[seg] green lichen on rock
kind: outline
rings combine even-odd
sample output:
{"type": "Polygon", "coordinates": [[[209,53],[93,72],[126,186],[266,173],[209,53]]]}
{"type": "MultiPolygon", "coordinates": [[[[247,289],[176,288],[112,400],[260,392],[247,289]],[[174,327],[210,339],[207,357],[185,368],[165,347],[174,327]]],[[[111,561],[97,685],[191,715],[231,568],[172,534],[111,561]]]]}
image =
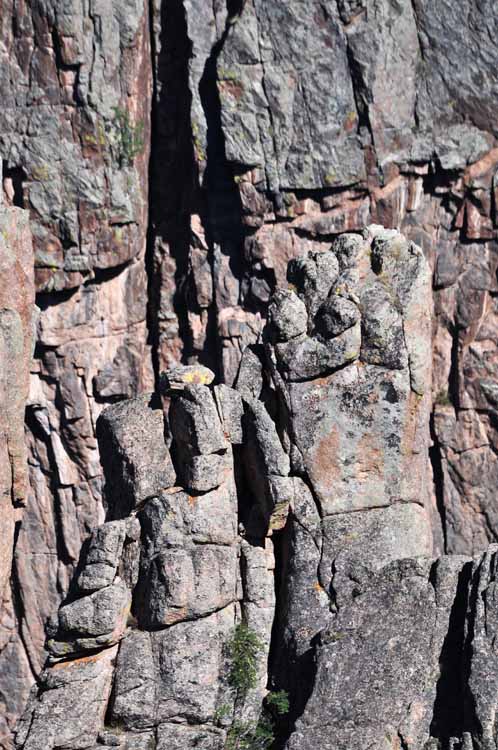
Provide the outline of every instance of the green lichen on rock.
{"type": "Polygon", "coordinates": [[[111,139],[116,149],[118,161],[121,167],[127,167],[132,166],[135,159],[143,150],[145,145],[144,136],[144,123],[141,121],[133,123],[127,110],[119,107],[113,107],[114,118],[111,124],[111,139]]]}

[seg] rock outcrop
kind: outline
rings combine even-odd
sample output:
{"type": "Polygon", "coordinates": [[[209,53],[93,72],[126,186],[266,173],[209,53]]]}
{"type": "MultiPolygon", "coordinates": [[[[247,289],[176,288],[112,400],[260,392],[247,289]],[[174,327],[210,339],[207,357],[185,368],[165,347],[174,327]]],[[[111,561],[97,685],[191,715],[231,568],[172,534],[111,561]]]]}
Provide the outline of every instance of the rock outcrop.
{"type": "MultiPolygon", "coordinates": [[[[242,428],[235,416],[240,405],[229,390],[238,374],[239,393],[257,400],[270,375],[260,356],[269,302],[277,286],[284,291],[271,307],[281,311],[278,336],[302,335],[310,314],[303,291],[290,318],[285,285],[288,261],[293,260],[296,281],[305,272],[298,259],[328,250],[332,239],[343,232],[359,232],[371,222],[399,230],[422,249],[432,272],[432,406],[430,418],[432,479],[421,491],[422,502],[410,503],[410,513],[430,516],[436,553],[478,555],[498,539],[496,435],[497,150],[496,11],[491,0],[374,0],[233,0],[211,3],[189,0],[29,3],[0,0],[0,150],[4,204],[29,210],[39,314],[26,419],[29,484],[22,524],[17,527],[11,579],[0,613],[0,706],[10,730],[46,660],[45,629],[49,616],[68,595],[82,548],[108,511],[95,424],[104,406],[160,388],[159,371],[201,362],[217,374],[216,404],[224,409],[234,437],[242,428]]],[[[285,523],[285,499],[305,496],[303,472],[314,474],[313,494],[326,491],[315,450],[305,444],[308,380],[326,356],[330,367],[358,349],[358,325],[369,331],[371,349],[360,354],[367,371],[389,356],[396,388],[406,388],[404,365],[400,370],[400,327],[408,323],[379,296],[369,319],[370,291],[364,290],[362,323],[358,324],[358,303],[346,296],[325,305],[316,292],[320,312],[304,341],[271,340],[282,356],[272,366],[280,396],[264,402],[273,419],[277,414],[289,467],[276,455],[265,460],[256,444],[233,443],[255,469],[251,487],[260,496],[259,510],[246,520],[250,530],[269,517],[275,531],[285,523]],[[303,448],[287,449],[293,428],[303,448]],[[289,403],[304,413],[291,419],[284,415],[289,403]]],[[[199,488],[225,469],[222,453],[188,455],[180,483],[199,488]]],[[[389,486],[378,512],[397,513],[395,497],[409,488],[389,486]]],[[[245,431],[258,431],[261,405],[244,406],[245,431]]],[[[349,467],[338,478],[345,488],[356,470],[349,467]]],[[[312,526],[315,512],[305,500],[302,512],[312,526]]],[[[319,407],[310,416],[311,428],[319,434],[319,407]]],[[[289,542],[298,546],[302,528],[289,531],[289,542]]],[[[7,536],[5,566],[10,560],[12,519],[7,536]]],[[[361,428],[353,417],[354,441],[361,440],[361,428]]],[[[417,476],[424,458],[414,453],[417,476]]],[[[388,463],[398,454],[392,445],[387,452],[388,463]]],[[[381,414],[372,407],[372,418],[381,424],[381,414]]],[[[135,480],[123,481],[128,494],[135,480]]],[[[372,492],[380,478],[370,477],[372,492]]]]}
{"type": "MultiPolygon", "coordinates": [[[[102,472],[95,434],[96,419],[106,401],[133,396],[153,383],[146,327],[147,281],[144,262],[148,211],[147,189],[152,79],[148,6],[142,2],[100,4],[48,2],[34,5],[4,0],[0,3],[0,99],[0,156],[3,167],[2,194],[12,216],[20,205],[28,211],[35,258],[24,258],[21,269],[28,277],[34,273],[39,313],[26,414],[27,437],[29,484],[23,521],[18,530],[12,575],[12,600],[0,614],[0,694],[12,727],[45,660],[44,641],[47,618],[65,596],[85,539],[104,518],[102,499],[102,472]]],[[[16,395],[24,408],[26,397],[21,387],[16,395]]]]}
{"type": "Polygon", "coordinates": [[[0,410],[1,457],[0,492],[0,523],[4,534],[0,559],[0,599],[4,595],[11,568],[16,509],[26,506],[28,489],[27,452],[24,437],[24,414],[29,386],[29,371],[32,354],[35,319],[32,242],[27,212],[0,203],[0,355],[1,365],[0,410]]]}
{"type": "Polygon", "coordinates": [[[246,350],[235,389],[213,383],[214,376],[204,367],[179,367],[162,374],[160,395],[143,396],[106,408],[97,425],[106,480],[107,521],[96,529],[84,547],[68,595],[47,627],[48,661],[17,730],[16,747],[23,750],[111,746],[132,749],[268,747],[273,739],[288,750],[322,747],[326,750],[495,748],[496,681],[498,669],[493,649],[497,546],[492,546],[480,557],[434,555],[441,542],[441,521],[433,502],[428,461],[431,378],[431,304],[429,268],[420,249],[396,231],[372,225],[361,234],[345,234],[320,254],[313,252],[288,266],[289,287],[273,294],[262,347],[246,350]],[[244,689],[235,676],[233,643],[241,623],[257,639],[251,683],[244,689]],[[290,698],[288,718],[267,724],[271,697],[283,689],[290,698]]]}
{"type": "Polygon", "coordinates": [[[36,320],[34,300],[33,257],[32,239],[27,211],[4,204],[0,196],[0,453],[0,526],[1,530],[0,561],[0,653],[5,656],[3,669],[5,678],[14,699],[10,701],[0,693],[0,744],[8,739],[17,711],[11,711],[12,704],[22,707],[23,687],[16,684],[16,656],[13,644],[17,636],[13,615],[13,604],[9,582],[11,574],[16,529],[20,526],[29,493],[27,453],[24,432],[25,408],[29,387],[29,374],[34,342],[34,328],[36,320]]]}

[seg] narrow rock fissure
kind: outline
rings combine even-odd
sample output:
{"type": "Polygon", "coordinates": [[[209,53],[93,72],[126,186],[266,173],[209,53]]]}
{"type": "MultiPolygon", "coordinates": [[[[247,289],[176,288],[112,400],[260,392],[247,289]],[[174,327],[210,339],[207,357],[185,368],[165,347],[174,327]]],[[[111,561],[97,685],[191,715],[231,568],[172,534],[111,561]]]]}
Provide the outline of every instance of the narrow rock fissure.
{"type": "Polygon", "coordinates": [[[12,578],[11,582],[12,602],[18,625],[18,632],[22,645],[27,657],[28,662],[31,672],[33,681],[38,680],[38,667],[33,662],[31,650],[26,642],[24,637],[23,628],[19,626],[25,618],[25,613],[21,593],[21,588],[15,558],[15,553],[20,530],[21,526],[21,522],[16,522],[14,532],[14,544],[13,542],[14,557],[12,567],[12,578]]]}
{"type": "Polygon", "coordinates": [[[188,270],[188,253],[190,233],[190,218],[195,169],[190,115],[191,95],[189,88],[189,63],[192,53],[192,43],[188,36],[186,13],[183,0],[174,0],[161,4],[159,40],[155,35],[154,4],[151,0],[149,7],[153,80],[153,92],[151,110],[151,145],[148,177],[149,181],[149,212],[147,236],[146,267],[148,281],[147,316],[149,342],[152,346],[153,363],[156,379],[159,375],[161,352],[167,341],[163,342],[164,333],[160,326],[161,322],[167,324],[168,316],[177,318],[180,339],[188,343],[188,317],[183,293],[188,270]],[[163,310],[161,302],[161,286],[164,282],[163,275],[171,273],[165,262],[169,254],[175,264],[174,279],[173,310],[163,310]]]}
{"type": "MultiPolygon", "coordinates": [[[[2,165],[1,174],[4,180],[9,180],[11,185],[12,191],[11,199],[14,206],[21,208],[24,208],[24,182],[26,179],[25,171],[20,167],[9,168],[7,160],[2,160],[2,165]]],[[[4,188],[0,185],[0,191],[4,188]]]]}
{"type": "MultiPolygon", "coordinates": [[[[218,59],[222,51],[233,21],[241,11],[243,6],[243,0],[227,0],[227,19],[224,31],[220,39],[215,43],[205,64],[203,73],[199,83],[199,94],[207,128],[206,139],[205,169],[202,181],[199,201],[201,218],[205,229],[213,280],[216,276],[217,252],[229,255],[230,269],[236,278],[241,278],[243,271],[242,259],[243,255],[244,230],[241,221],[242,207],[239,193],[234,178],[234,171],[226,158],[225,138],[222,125],[220,97],[217,80],[217,69],[218,59]]],[[[201,353],[200,361],[205,362],[220,376],[220,364],[222,360],[221,343],[217,335],[217,303],[216,296],[208,313],[207,339],[204,352],[201,353]]]]}
{"type": "Polygon", "coordinates": [[[72,566],[74,562],[68,553],[64,540],[62,521],[59,504],[57,500],[57,479],[55,475],[56,460],[51,443],[51,442],[42,430],[33,414],[33,409],[30,407],[26,409],[25,418],[26,424],[33,436],[43,444],[50,458],[50,464],[54,469],[47,477],[52,493],[54,500],[55,511],[54,516],[57,523],[55,537],[57,548],[57,553],[58,559],[62,561],[65,566],[72,566]]]}
{"type": "Polygon", "coordinates": [[[430,420],[430,431],[432,444],[429,450],[429,459],[431,464],[436,506],[440,521],[443,540],[443,552],[447,552],[447,536],[446,513],[444,487],[444,474],[442,465],[441,450],[434,424],[434,413],[432,413],[430,420]]]}
{"type": "Polygon", "coordinates": [[[464,564],[459,575],[456,593],[451,609],[447,631],[439,658],[440,674],[436,687],[436,696],[430,730],[431,736],[443,742],[447,742],[454,737],[461,737],[464,729],[464,685],[463,676],[464,664],[467,657],[465,639],[465,623],[467,612],[467,598],[472,572],[472,562],[464,564]]]}

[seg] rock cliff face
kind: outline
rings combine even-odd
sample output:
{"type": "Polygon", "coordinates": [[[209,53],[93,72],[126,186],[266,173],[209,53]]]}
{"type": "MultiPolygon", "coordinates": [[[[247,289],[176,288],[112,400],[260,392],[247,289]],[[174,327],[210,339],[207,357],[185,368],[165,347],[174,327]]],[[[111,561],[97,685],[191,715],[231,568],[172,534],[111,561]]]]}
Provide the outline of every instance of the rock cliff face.
{"type": "Polygon", "coordinates": [[[49,660],[18,727],[16,746],[25,750],[71,748],[268,748],[259,735],[269,698],[284,689],[289,698],[288,720],[279,727],[278,743],[287,750],[373,748],[496,748],[495,717],[497,703],[494,641],[496,545],[474,559],[458,555],[434,557],[442,522],[432,501],[428,460],[431,371],[431,304],[429,268],[420,248],[397,232],[372,225],[362,234],[344,234],[321,253],[312,252],[288,264],[289,288],[277,290],[270,300],[263,344],[244,353],[236,388],[213,384],[214,374],[203,366],[180,366],[161,375],[161,394],[145,395],[108,407],[96,423],[105,475],[109,520],[95,529],[84,547],[68,594],[47,626],[49,660]],[[258,639],[251,682],[245,691],[234,676],[234,639],[241,625],[258,639]]]}
{"type": "MultiPolygon", "coordinates": [[[[380,691],[350,680],[352,715],[342,716],[345,679],[329,685],[326,670],[352,676],[347,657],[368,641],[371,615],[367,599],[382,590],[392,618],[379,616],[388,647],[420,614],[416,601],[433,597],[424,614],[438,627],[421,623],[420,666],[392,658],[398,672],[418,668],[419,688],[391,685],[391,746],[419,747],[422,737],[458,737],[491,748],[493,701],[479,675],[494,656],[481,630],[477,591],[492,590],[494,552],[472,567],[462,556],[481,556],[498,537],[496,448],[497,138],[497,13],[491,0],[311,0],[215,0],[111,0],[107,3],[0,0],[0,152],[3,170],[0,244],[6,238],[8,267],[0,284],[3,350],[2,424],[4,464],[0,584],[5,581],[16,538],[10,579],[0,613],[0,746],[12,747],[11,731],[47,658],[46,626],[60,649],[79,639],[107,649],[86,668],[46,678],[54,688],[71,683],[74,697],[91,684],[88,700],[106,704],[113,670],[111,647],[124,626],[119,617],[94,627],[89,612],[122,611],[132,588],[141,639],[181,627],[206,623],[220,645],[236,620],[258,609],[258,627],[267,649],[274,615],[269,677],[291,693],[291,719],[282,743],[324,743],[325,725],[333,747],[380,746],[388,717],[372,696],[380,691]],[[214,430],[207,445],[195,426],[210,399],[158,379],[180,363],[206,365],[216,373],[214,402],[209,419],[226,414],[221,436],[214,430]],[[191,520],[156,542],[163,492],[178,483],[182,519],[190,514],[188,497],[219,492],[206,521],[215,524],[207,541],[191,520]],[[115,403],[156,389],[171,401],[171,433],[143,452],[146,401],[115,403]],[[30,280],[33,264],[38,314],[25,421],[30,488],[25,491],[21,424],[32,305],[30,280]],[[228,570],[255,570],[233,593],[233,580],[201,582],[205,571],[228,570]],[[400,569],[396,559],[447,553],[457,556],[433,565],[400,569]],[[236,511],[250,541],[218,536],[236,511]],[[87,588],[80,569],[87,553],[101,587],[87,588]],[[84,608],[54,624],[48,620],[63,601],[84,608]],[[276,607],[273,602],[273,564],[266,526],[275,530],[276,607]],[[369,574],[351,574],[357,544],[369,574]],[[337,707],[319,700],[317,673],[327,694],[337,694],[337,707]],[[139,544],[127,519],[136,514],[145,532],[139,544]],[[452,679],[438,675],[439,643],[452,679]],[[377,229],[362,235],[365,225],[401,230],[406,240],[377,229]],[[366,725],[365,735],[347,735],[348,721],[366,725]],[[21,207],[28,212],[35,260],[30,262],[28,229],[21,207]],[[447,686],[462,673],[462,699],[447,686]],[[357,628],[350,642],[323,633],[348,631],[357,628]],[[413,709],[392,706],[411,692],[413,709]],[[358,233],[333,248],[333,239],[346,231],[358,233]],[[148,521],[142,503],[158,502],[148,521]],[[105,521],[115,531],[94,531],[105,521]],[[412,247],[420,247],[431,272],[412,247]],[[230,388],[236,382],[243,406],[230,388]]],[[[186,725],[181,740],[171,736],[171,715],[153,710],[154,722],[164,726],[164,746],[197,741],[186,725]]],[[[211,714],[185,710],[189,724],[212,723],[207,742],[220,742],[211,714]]],[[[371,674],[381,639],[364,650],[364,674],[371,674]]],[[[160,645],[146,663],[158,670],[160,645]]],[[[73,738],[52,741],[71,748],[73,738]]]]}
{"type": "Polygon", "coordinates": [[[4,680],[9,686],[11,700],[0,697],[0,743],[10,735],[10,727],[16,716],[16,710],[12,714],[9,708],[22,706],[26,685],[17,683],[16,666],[16,655],[11,645],[16,636],[15,623],[12,618],[12,603],[9,579],[11,575],[15,533],[21,523],[28,497],[28,474],[27,455],[24,434],[24,415],[29,386],[29,368],[33,352],[35,316],[32,241],[27,212],[0,202],[0,452],[0,526],[2,530],[2,539],[0,547],[0,600],[1,604],[0,647],[3,659],[4,680]]]}

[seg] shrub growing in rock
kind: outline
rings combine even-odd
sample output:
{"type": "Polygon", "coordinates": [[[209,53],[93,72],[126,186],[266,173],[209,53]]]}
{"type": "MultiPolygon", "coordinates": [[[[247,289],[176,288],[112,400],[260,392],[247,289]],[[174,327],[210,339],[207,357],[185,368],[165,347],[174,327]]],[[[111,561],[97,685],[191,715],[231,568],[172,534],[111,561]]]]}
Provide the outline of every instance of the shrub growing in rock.
{"type": "Polygon", "coordinates": [[[273,730],[273,724],[270,719],[266,717],[262,717],[258,722],[249,722],[235,721],[230,728],[228,732],[225,746],[225,750],[269,750],[273,743],[275,738],[273,730]]]}
{"type": "Polygon", "coordinates": [[[237,696],[241,698],[245,697],[249,690],[256,686],[257,676],[257,657],[264,647],[257,634],[244,623],[239,623],[236,627],[230,640],[227,645],[229,654],[231,661],[229,679],[229,683],[237,692],[237,696]]]}
{"type": "Polygon", "coordinates": [[[269,712],[271,710],[279,715],[287,714],[289,707],[288,694],[284,690],[267,694],[265,701],[265,707],[258,721],[252,722],[234,721],[228,731],[224,750],[268,750],[273,746],[275,739],[275,722],[269,712]]]}

